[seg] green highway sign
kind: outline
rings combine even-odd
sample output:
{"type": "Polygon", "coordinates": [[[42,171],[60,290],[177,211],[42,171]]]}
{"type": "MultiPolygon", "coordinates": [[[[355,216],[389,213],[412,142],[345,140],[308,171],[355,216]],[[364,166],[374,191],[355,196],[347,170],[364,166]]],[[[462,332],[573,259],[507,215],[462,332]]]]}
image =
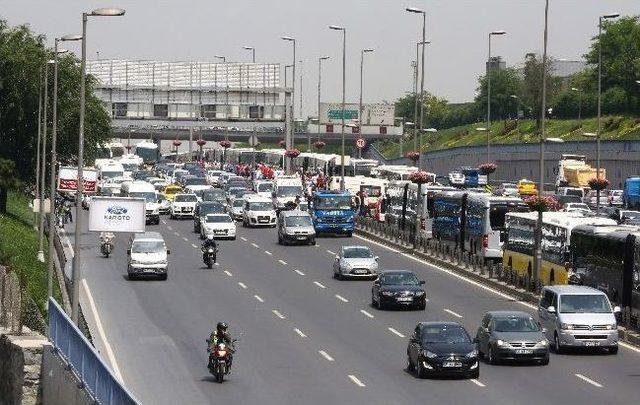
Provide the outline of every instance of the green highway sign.
{"type": "Polygon", "coordinates": [[[346,120],[353,119],[357,119],[358,117],[358,111],[356,110],[329,110],[328,113],[328,118],[331,120],[335,120],[342,119],[344,113],[344,119],[346,120]]]}

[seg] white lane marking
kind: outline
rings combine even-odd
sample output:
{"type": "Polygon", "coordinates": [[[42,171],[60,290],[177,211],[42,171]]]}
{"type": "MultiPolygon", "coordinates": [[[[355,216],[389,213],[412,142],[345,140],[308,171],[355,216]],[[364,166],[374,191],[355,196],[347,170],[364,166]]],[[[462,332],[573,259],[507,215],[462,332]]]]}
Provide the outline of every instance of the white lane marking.
{"type": "Polygon", "coordinates": [[[187,237],[183,237],[184,242],[185,241],[188,241],[188,238],[187,237]]]}
{"type": "Polygon", "coordinates": [[[395,329],[391,327],[388,327],[388,330],[394,334],[400,337],[400,338],[404,338],[406,336],[395,329]]]}
{"type": "Polygon", "coordinates": [[[166,225],[167,223],[165,220],[161,220],[162,223],[166,225]]]}
{"type": "Polygon", "coordinates": [[[240,237],[240,239],[246,242],[247,240],[248,239],[244,237],[240,237]]]}
{"type": "Polygon", "coordinates": [[[470,379],[470,381],[480,387],[486,387],[486,385],[485,384],[481,382],[476,379],[470,379]]]}
{"type": "Polygon", "coordinates": [[[260,302],[263,303],[264,301],[260,296],[256,295],[254,295],[254,298],[260,302]]]}
{"type": "Polygon", "coordinates": [[[92,296],[86,280],[87,279],[82,278],[82,284],[86,293],[90,308],[96,322],[96,326],[101,339],[104,344],[107,356],[113,368],[114,373],[120,382],[124,384],[124,381],[120,370],[117,363],[111,346],[107,340],[94,300],[92,296]]]}
{"type": "Polygon", "coordinates": [[[300,329],[296,328],[294,328],[294,330],[300,337],[305,338],[306,336],[300,329]]]}
{"type": "Polygon", "coordinates": [[[219,266],[221,264],[217,262],[216,261],[215,266],[219,266]]]}
{"type": "Polygon", "coordinates": [[[263,252],[268,255],[272,255],[272,253],[266,250],[263,252]]]}
{"type": "Polygon", "coordinates": [[[300,275],[303,276],[305,275],[305,273],[297,269],[294,269],[294,273],[295,272],[300,275]]]}
{"type": "Polygon", "coordinates": [[[349,301],[349,300],[337,294],[334,296],[339,300],[343,302],[348,303],[349,301]]]}
{"type": "Polygon", "coordinates": [[[171,231],[174,229],[169,225],[167,225],[167,229],[171,231]]]}
{"type": "Polygon", "coordinates": [[[580,379],[598,388],[602,388],[603,386],[603,385],[581,374],[577,373],[573,374],[580,379]]]}
{"type": "Polygon", "coordinates": [[[348,375],[349,379],[355,384],[360,387],[366,387],[366,385],[359,380],[356,376],[352,375],[348,375]]]}
{"type": "Polygon", "coordinates": [[[231,278],[232,274],[230,271],[226,270],[224,270],[224,273],[229,276],[230,276],[231,278]]]}
{"type": "Polygon", "coordinates": [[[247,287],[244,283],[240,282],[238,282],[238,285],[244,289],[247,289],[247,287]]]}
{"type": "Polygon", "coordinates": [[[191,245],[193,248],[197,248],[199,247],[195,244],[191,244],[191,245]]]}
{"type": "Polygon", "coordinates": [[[335,360],[332,357],[323,350],[319,350],[318,352],[328,361],[332,362],[335,360]]]}
{"type": "Polygon", "coordinates": [[[255,243],[251,243],[252,246],[256,248],[260,248],[258,247],[260,246],[255,243]]]}
{"type": "Polygon", "coordinates": [[[373,315],[365,310],[362,310],[361,308],[360,312],[369,318],[374,318],[374,315],[373,315]]]}
{"type": "Polygon", "coordinates": [[[284,315],[282,315],[279,311],[274,309],[274,310],[271,311],[279,318],[282,319],[286,319],[284,315]]]}
{"type": "Polygon", "coordinates": [[[174,231],[174,234],[177,236],[181,235],[176,231],[174,231]]]}
{"type": "Polygon", "coordinates": [[[320,288],[324,289],[327,287],[325,286],[319,282],[317,281],[312,282],[320,288]]]}
{"type": "Polygon", "coordinates": [[[463,318],[463,316],[449,309],[445,308],[444,311],[458,318],[463,318]]]}
{"type": "Polygon", "coordinates": [[[336,253],[330,250],[326,250],[326,252],[332,255],[336,255],[336,253]]]}
{"type": "Polygon", "coordinates": [[[287,265],[287,262],[283,260],[279,259],[278,261],[283,265],[287,265]]]}

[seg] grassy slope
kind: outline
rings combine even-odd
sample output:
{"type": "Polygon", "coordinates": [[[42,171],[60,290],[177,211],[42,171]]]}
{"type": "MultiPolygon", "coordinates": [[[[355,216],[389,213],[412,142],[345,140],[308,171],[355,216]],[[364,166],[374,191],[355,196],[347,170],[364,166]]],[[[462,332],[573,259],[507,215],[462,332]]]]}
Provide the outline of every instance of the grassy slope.
{"type": "MultiPolygon", "coordinates": [[[[434,134],[430,133],[423,137],[423,151],[446,149],[461,146],[486,144],[486,132],[475,131],[475,128],[486,126],[485,122],[446,129],[434,134]]],[[[505,121],[493,122],[491,126],[491,136],[492,144],[537,143],[536,124],[535,120],[520,120],[518,128],[510,131],[505,128],[505,121]]],[[[547,137],[557,137],[568,141],[573,140],[591,141],[580,135],[584,132],[596,132],[597,122],[595,118],[583,119],[581,128],[578,120],[547,120],[547,137]]],[[[640,119],[615,116],[602,118],[602,139],[614,140],[635,139],[640,139],[640,119]]],[[[379,141],[374,144],[386,157],[398,157],[400,148],[396,142],[386,141],[379,141]]],[[[405,152],[412,149],[413,141],[412,137],[405,141],[405,152]]]]}
{"type": "MultiPolygon", "coordinates": [[[[32,226],[33,213],[28,205],[29,201],[24,195],[9,192],[8,207],[7,215],[0,215],[0,263],[17,272],[29,295],[33,298],[41,312],[44,313],[47,291],[47,263],[42,263],[37,260],[38,242],[38,234],[32,226]]],[[[54,293],[59,299],[59,290],[54,278],[54,293]]],[[[45,257],[48,250],[48,243],[45,237],[44,244],[45,257]]]]}

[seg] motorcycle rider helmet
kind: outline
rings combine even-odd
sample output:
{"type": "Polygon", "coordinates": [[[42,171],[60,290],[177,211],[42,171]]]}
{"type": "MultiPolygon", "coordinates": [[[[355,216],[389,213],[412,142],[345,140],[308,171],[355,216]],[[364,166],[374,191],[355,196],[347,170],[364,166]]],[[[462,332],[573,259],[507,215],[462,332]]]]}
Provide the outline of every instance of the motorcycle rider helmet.
{"type": "Polygon", "coordinates": [[[207,239],[210,241],[213,241],[214,240],[214,236],[211,234],[209,235],[207,235],[207,239]]]}
{"type": "Polygon", "coordinates": [[[216,328],[216,330],[220,333],[226,333],[228,327],[227,323],[223,322],[218,322],[216,328]]]}

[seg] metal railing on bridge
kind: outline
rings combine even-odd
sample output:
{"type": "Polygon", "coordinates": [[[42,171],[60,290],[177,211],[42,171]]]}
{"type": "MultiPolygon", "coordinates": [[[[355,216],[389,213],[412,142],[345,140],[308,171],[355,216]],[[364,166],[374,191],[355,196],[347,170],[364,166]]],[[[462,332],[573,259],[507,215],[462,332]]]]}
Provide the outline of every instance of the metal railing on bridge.
{"type": "Polygon", "coordinates": [[[134,397],[115,376],[88,340],[66,314],[54,299],[50,298],[48,303],[49,325],[50,329],[49,338],[55,350],[68,365],[80,382],[99,404],[126,405],[134,405],[139,403],[134,397]]]}

